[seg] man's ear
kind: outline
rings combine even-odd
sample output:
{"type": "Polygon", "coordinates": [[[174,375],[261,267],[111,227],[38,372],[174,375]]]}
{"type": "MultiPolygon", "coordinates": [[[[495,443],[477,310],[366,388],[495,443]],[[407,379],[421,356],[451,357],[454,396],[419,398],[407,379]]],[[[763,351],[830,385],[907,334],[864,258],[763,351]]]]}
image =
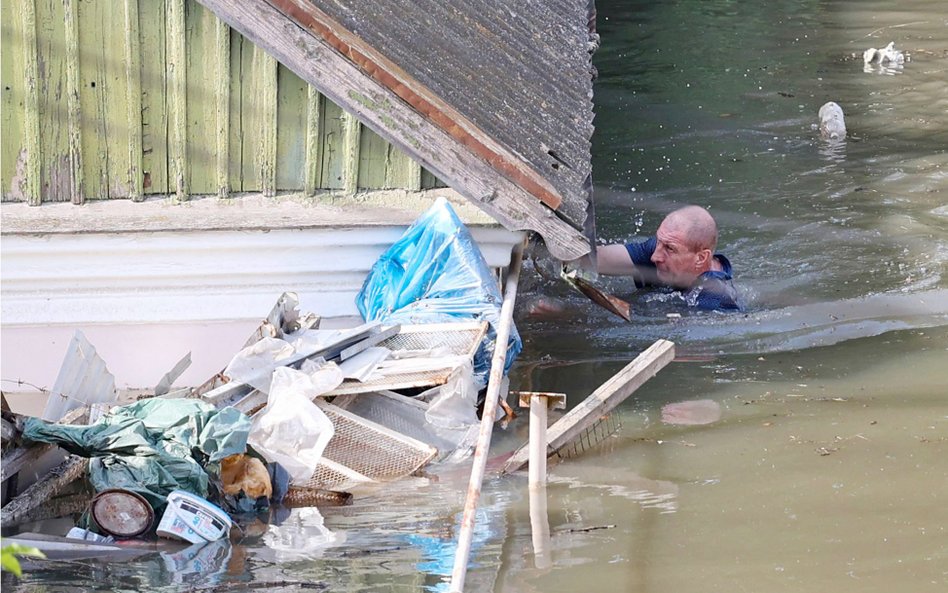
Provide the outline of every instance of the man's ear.
{"type": "Polygon", "coordinates": [[[696,252],[696,268],[700,269],[710,264],[710,258],[712,257],[712,253],[710,249],[702,249],[696,252]]]}

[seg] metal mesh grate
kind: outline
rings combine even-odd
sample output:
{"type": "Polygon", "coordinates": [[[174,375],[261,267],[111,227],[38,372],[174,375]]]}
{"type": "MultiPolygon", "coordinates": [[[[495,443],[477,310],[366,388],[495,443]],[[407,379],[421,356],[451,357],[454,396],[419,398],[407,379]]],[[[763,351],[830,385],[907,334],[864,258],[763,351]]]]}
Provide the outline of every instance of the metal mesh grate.
{"type": "Polygon", "coordinates": [[[349,412],[437,448],[440,456],[449,454],[459,446],[467,435],[468,428],[456,429],[441,427],[437,429],[429,423],[426,417],[427,404],[396,393],[386,392],[372,392],[355,395],[340,396],[334,399],[333,403],[349,412]]]}
{"type": "Polygon", "coordinates": [[[371,479],[329,460],[324,457],[319,463],[316,470],[310,480],[300,485],[305,487],[329,490],[340,490],[349,488],[360,483],[372,482],[371,479]]]}
{"type": "Polygon", "coordinates": [[[317,400],[317,404],[327,415],[335,427],[335,433],[325,449],[322,461],[307,486],[329,489],[338,488],[345,484],[369,480],[389,480],[409,475],[435,457],[437,449],[426,444],[349,413],[336,406],[317,400]]]}
{"type": "Polygon", "coordinates": [[[552,453],[563,459],[575,457],[599,445],[609,437],[621,428],[621,421],[617,414],[610,413],[602,417],[588,428],[584,430],[572,440],[552,453]]]}
{"type": "MultiPolygon", "coordinates": [[[[402,326],[400,333],[383,341],[378,345],[393,351],[424,351],[438,349],[446,349],[445,356],[452,357],[462,356],[468,359],[472,359],[486,332],[488,322],[467,322],[459,323],[415,325],[402,326]]],[[[338,395],[385,390],[393,390],[440,385],[446,383],[457,370],[457,366],[450,368],[389,374],[383,377],[362,382],[354,380],[347,380],[340,386],[324,395],[338,395]]]]}
{"type": "Polygon", "coordinates": [[[448,349],[451,355],[464,356],[473,356],[486,330],[487,322],[472,322],[468,323],[436,324],[402,326],[400,333],[383,341],[379,345],[394,350],[425,350],[444,347],[448,349]]]}

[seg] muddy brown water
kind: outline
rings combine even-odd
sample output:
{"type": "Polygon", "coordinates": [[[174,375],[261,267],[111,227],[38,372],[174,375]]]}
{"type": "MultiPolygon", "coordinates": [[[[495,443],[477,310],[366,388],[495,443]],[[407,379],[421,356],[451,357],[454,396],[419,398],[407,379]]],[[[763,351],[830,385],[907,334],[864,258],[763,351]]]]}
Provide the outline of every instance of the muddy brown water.
{"type": "MultiPolygon", "coordinates": [[[[600,2],[595,162],[599,234],[607,242],[645,236],[675,204],[698,203],[709,207],[721,225],[720,249],[732,259],[748,308],[741,315],[690,314],[674,293],[636,293],[619,280],[606,285],[633,304],[633,323],[624,323],[543,275],[543,263],[526,265],[521,302],[545,295],[566,300],[570,315],[552,321],[518,317],[526,346],[512,377],[514,387],[566,391],[574,405],[658,337],[675,340],[680,357],[618,408],[621,430],[585,455],[551,466],[546,498],[549,540],[535,551],[525,476],[488,476],[481,502],[466,590],[503,592],[604,590],[643,593],[727,591],[944,591],[948,585],[948,112],[948,20],[943,2],[925,0],[796,2],[600,2]],[[722,420],[704,426],[669,426],[659,420],[664,403],[709,398],[722,406],[722,420]],[[832,145],[817,138],[818,108],[830,99],[842,105],[850,137],[832,145]],[[861,53],[892,41],[910,57],[900,70],[864,70],[861,53]]],[[[352,507],[293,512],[242,543],[188,551],[168,548],[125,563],[82,561],[32,566],[21,582],[4,575],[4,590],[33,591],[240,589],[242,584],[284,582],[324,583],[333,591],[447,591],[467,475],[462,468],[358,494],[352,507]]],[[[494,434],[497,450],[511,447],[526,437],[525,416],[494,434]]],[[[299,590],[300,585],[270,586],[270,590],[299,590]]]]}

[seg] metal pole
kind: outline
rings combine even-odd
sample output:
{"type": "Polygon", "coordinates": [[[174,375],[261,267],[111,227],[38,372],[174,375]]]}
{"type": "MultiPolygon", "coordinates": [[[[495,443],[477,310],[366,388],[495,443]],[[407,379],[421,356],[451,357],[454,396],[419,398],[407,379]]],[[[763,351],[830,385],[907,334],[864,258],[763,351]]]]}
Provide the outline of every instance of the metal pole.
{"type": "Polygon", "coordinates": [[[532,539],[535,555],[534,560],[536,569],[545,569],[552,566],[550,547],[551,538],[548,517],[547,491],[545,483],[529,489],[529,502],[532,539]]]}
{"type": "Polygon", "coordinates": [[[531,490],[538,487],[545,486],[547,479],[547,414],[548,402],[545,396],[535,396],[530,399],[529,446],[528,484],[531,490]]]}
{"type": "Polygon", "coordinates": [[[523,252],[523,242],[514,247],[512,252],[500,315],[501,320],[498,328],[479,434],[475,450],[468,491],[461,524],[457,549],[451,579],[450,592],[455,593],[462,593],[470,554],[476,511],[486,466],[487,458],[506,358],[507,348],[523,252]]]}

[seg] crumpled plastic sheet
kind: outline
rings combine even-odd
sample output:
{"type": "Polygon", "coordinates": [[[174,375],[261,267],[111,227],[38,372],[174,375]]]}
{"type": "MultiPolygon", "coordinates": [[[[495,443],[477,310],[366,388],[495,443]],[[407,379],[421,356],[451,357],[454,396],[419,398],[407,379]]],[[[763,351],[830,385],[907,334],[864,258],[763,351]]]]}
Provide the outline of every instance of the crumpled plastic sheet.
{"type": "Polygon", "coordinates": [[[289,473],[291,482],[305,482],[311,479],[326,446],[334,434],[333,424],[326,414],[313,403],[312,399],[339,386],[343,380],[342,371],[333,363],[325,363],[321,368],[304,364],[303,371],[282,367],[274,370],[267,406],[254,416],[249,438],[250,445],[268,461],[278,463],[289,473]]]}
{"type": "MultiPolygon", "coordinates": [[[[502,297],[498,283],[469,232],[444,198],[438,198],[374,264],[356,298],[356,304],[365,320],[387,323],[414,324],[486,320],[490,327],[474,358],[474,376],[479,389],[487,384],[500,316],[502,297]]],[[[509,370],[523,346],[516,327],[511,327],[504,372],[509,370]]]]}
{"type": "Polygon", "coordinates": [[[229,455],[245,452],[250,428],[250,419],[235,408],[228,407],[220,409],[196,399],[169,399],[153,398],[114,408],[96,423],[88,426],[60,425],[29,417],[24,424],[23,437],[28,440],[55,444],[74,454],[90,458],[90,481],[97,492],[110,488],[123,488],[143,495],[156,511],[164,507],[167,494],[176,489],[182,489],[204,498],[208,497],[208,467],[216,474],[217,468],[213,466],[229,455]]]}

